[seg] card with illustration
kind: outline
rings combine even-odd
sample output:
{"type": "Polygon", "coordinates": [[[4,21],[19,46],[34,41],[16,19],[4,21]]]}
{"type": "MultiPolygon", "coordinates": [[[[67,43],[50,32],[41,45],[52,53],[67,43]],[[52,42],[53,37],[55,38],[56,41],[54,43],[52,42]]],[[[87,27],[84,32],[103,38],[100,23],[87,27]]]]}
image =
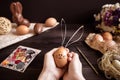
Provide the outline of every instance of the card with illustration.
{"type": "Polygon", "coordinates": [[[36,49],[28,47],[22,46],[18,46],[5,60],[1,62],[0,66],[3,67],[11,69],[16,71],[23,72],[24,72],[29,65],[33,60],[41,51],[41,50],[36,49]]]}

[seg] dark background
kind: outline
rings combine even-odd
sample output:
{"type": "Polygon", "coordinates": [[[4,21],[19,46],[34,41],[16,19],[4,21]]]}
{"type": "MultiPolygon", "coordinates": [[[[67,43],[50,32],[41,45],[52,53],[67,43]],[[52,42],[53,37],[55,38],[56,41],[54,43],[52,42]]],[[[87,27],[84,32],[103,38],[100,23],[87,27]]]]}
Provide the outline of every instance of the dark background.
{"type": "MultiPolygon", "coordinates": [[[[99,73],[99,75],[96,75],[94,72],[82,57],[81,55],[79,56],[81,61],[83,65],[83,75],[85,76],[86,80],[107,80],[104,75],[100,70],[98,67],[97,63],[97,59],[101,57],[102,55],[101,53],[92,49],[87,45],[86,45],[84,41],[88,34],[95,31],[94,19],[93,14],[100,12],[102,5],[109,3],[113,3],[120,2],[119,0],[0,0],[0,16],[3,16],[8,18],[11,20],[12,15],[11,14],[9,7],[12,1],[19,1],[22,3],[23,7],[23,16],[28,19],[31,21],[29,22],[44,22],[49,17],[55,17],[60,23],[61,18],[64,18],[67,24],[68,27],[69,25],[67,32],[68,33],[66,39],[68,40],[71,36],[71,35],[81,24],[85,26],[85,32],[81,40],[78,42],[68,47],[70,50],[75,52],[78,53],[74,46],[78,46],[83,52],[94,66],[97,70],[99,73]]],[[[0,62],[1,62],[7,57],[8,57],[13,50],[20,45],[26,46],[42,50],[42,51],[32,62],[28,67],[24,73],[20,73],[12,70],[0,67],[0,80],[37,80],[38,77],[42,69],[43,65],[44,58],[44,54],[50,50],[56,47],[59,47],[61,43],[61,36],[60,25],[58,25],[58,26],[51,30],[49,30],[40,34],[41,35],[36,35],[31,38],[26,39],[15,44],[14,44],[2,49],[0,49],[0,62]]]]}
{"type": "Polygon", "coordinates": [[[9,7],[11,2],[20,1],[22,3],[23,7],[23,15],[24,17],[29,19],[32,22],[44,22],[46,18],[51,17],[55,17],[59,22],[61,18],[64,18],[65,19],[67,23],[90,23],[94,21],[93,14],[100,12],[102,4],[103,5],[109,3],[113,3],[120,2],[119,0],[0,0],[0,16],[4,16],[10,19],[11,19],[11,13],[9,7]]]}

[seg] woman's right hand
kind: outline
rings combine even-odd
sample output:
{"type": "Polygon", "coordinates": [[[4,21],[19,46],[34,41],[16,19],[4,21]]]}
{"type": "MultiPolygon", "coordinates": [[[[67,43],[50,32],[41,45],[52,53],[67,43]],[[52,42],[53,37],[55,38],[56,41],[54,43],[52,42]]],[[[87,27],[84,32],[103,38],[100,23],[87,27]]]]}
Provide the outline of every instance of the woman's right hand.
{"type": "Polygon", "coordinates": [[[85,80],[84,76],[83,78],[82,69],[82,64],[79,59],[79,55],[76,53],[72,52],[67,55],[72,57],[68,59],[69,61],[68,70],[63,77],[63,80],[85,80]]]}

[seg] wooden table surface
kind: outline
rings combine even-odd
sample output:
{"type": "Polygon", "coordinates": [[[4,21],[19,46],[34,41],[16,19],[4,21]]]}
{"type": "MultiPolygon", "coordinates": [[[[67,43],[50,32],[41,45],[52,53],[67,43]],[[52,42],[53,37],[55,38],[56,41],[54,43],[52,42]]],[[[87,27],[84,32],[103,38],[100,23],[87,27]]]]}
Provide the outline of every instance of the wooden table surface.
{"type": "MultiPolygon", "coordinates": [[[[13,50],[20,45],[26,46],[42,50],[42,51],[32,62],[28,67],[24,73],[22,73],[8,69],[1,67],[0,68],[0,80],[37,80],[38,77],[42,69],[43,65],[44,58],[44,54],[53,48],[61,46],[61,28],[59,24],[58,26],[50,30],[44,32],[38,35],[32,36],[34,37],[29,38],[17,43],[7,47],[0,50],[0,62],[1,62],[7,57],[8,57],[13,50]]],[[[97,51],[96,51],[92,49],[88,46],[86,45],[84,41],[87,36],[90,32],[94,32],[95,31],[94,26],[93,24],[86,24],[84,30],[85,31],[83,36],[81,40],[76,43],[73,44],[67,47],[71,50],[79,54],[80,61],[82,62],[83,66],[83,74],[86,79],[87,80],[107,80],[104,75],[99,69],[97,63],[97,59],[101,57],[103,55],[97,51]],[[95,73],[76,49],[75,46],[78,46],[86,56],[96,69],[99,73],[99,75],[96,75],[95,73]]],[[[76,24],[67,24],[67,34],[65,44],[67,41],[73,33],[74,31],[80,27],[80,25],[76,24]]]]}

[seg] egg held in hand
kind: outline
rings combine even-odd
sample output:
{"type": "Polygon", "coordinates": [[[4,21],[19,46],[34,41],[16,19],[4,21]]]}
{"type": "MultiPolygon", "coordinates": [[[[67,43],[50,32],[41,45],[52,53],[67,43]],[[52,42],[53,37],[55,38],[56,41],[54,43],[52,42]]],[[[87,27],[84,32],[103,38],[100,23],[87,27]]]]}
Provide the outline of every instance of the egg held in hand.
{"type": "Polygon", "coordinates": [[[68,49],[67,51],[67,49],[63,47],[59,47],[54,53],[53,55],[55,62],[56,66],[60,68],[62,68],[66,66],[68,62],[68,59],[67,61],[68,57],[67,55],[69,51],[68,49]]]}

